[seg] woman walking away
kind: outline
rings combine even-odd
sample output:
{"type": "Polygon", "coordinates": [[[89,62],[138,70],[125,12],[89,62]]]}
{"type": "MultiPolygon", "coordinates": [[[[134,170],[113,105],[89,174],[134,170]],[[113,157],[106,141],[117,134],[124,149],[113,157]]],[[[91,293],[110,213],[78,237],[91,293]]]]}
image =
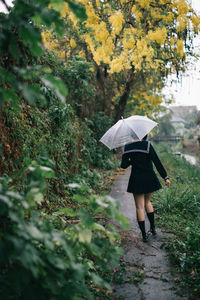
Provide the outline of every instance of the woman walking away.
{"type": "Polygon", "coordinates": [[[148,242],[148,237],[145,228],[145,221],[144,208],[145,208],[150,224],[150,231],[154,237],[156,234],[154,219],[154,210],[151,202],[151,198],[152,192],[158,190],[162,187],[153,169],[152,161],[160,175],[164,180],[166,186],[170,187],[170,182],[165,169],[150,142],[146,140],[147,138],[147,134],[142,141],[135,142],[129,143],[125,145],[124,150],[122,157],[121,168],[127,168],[130,164],[132,167],[132,169],[128,185],[127,192],[132,193],[134,197],[135,201],[136,209],[136,213],[139,227],[142,233],[143,242],[148,242]]]}

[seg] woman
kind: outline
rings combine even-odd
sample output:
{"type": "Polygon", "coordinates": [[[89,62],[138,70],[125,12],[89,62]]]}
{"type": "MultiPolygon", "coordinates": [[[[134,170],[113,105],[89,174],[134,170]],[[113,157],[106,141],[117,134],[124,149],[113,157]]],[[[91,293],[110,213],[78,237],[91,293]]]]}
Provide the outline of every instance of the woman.
{"type": "Polygon", "coordinates": [[[150,230],[152,235],[156,236],[156,233],[154,221],[154,210],[151,201],[151,196],[152,192],[158,190],[162,187],[153,169],[152,161],[160,175],[165,181],[165,185],[169,187],[170,186],[170,182],[165,169],[162,164],[153,147],[150,142],[151,141],[146,141],[147,137],[146,135],[142,141],[135,142],[126,144],[124,150],[122,157],[121,168],[126,168],[130,165],[132,165],[132,169],[128,185],[127,192],[132,193],[134,197],[135,201],[136,209],[136,213],[139,227],[142,233],[143,241],[146,242],[148,241],[148,237],[145,230],[145,221],[144,208],[145,208],[150,224],[150,230]]]}

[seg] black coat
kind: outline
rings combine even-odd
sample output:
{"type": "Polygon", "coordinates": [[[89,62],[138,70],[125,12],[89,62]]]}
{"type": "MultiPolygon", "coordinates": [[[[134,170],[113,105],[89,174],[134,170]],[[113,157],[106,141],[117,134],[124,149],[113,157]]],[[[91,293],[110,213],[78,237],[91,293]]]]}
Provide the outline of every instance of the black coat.
{"type": "Polygon", "coordinates": [[[132,169],[131,174],[129,180],[127,191],[128,192],[136,194],[142,194],[154,192],[162,187],[153,169],[153,162],[157,170],[162,178],[166,180],[168,177],[165,169],[162,164],[153,147],[149,141],[140,141],[126,144],[122,156],[121,168],[126,168],[130,165],[132,165],[132,169]]]}

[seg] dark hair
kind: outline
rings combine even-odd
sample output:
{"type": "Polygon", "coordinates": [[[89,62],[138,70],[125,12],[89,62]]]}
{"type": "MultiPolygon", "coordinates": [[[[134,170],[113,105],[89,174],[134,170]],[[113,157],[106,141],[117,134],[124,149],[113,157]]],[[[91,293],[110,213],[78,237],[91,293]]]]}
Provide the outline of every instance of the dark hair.
{"type": "Polygon", "coordinates": [[[149,135],[145,135],[142,140],[146,140],[148,136],[149,135]]]}

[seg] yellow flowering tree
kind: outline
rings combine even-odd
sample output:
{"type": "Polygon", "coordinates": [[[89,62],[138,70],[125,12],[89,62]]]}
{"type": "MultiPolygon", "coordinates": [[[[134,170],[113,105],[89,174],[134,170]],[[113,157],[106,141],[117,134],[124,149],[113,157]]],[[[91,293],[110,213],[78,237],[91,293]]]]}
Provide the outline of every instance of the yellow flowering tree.
{"type": "MultiPolygon", "coordinates": [[[[117,120],[123,114],[129,97],[138,85],[147,86],[150,78],[156,78],[152,92],[161,90],[166,77],[173,72],[185,71],[186,59],[187,55],[192,55],[191,42],[194,36],[199,33],[200,19],[187,0],[117,0],[113,1],[93,0],[79,0],[78,2],[86,8],[87,19],[81,23],[69,9],[67,3],[62,9],[62,15],[71,31],[69,35],[69,28],[66,34],[65,52],[60,51],[60,58],[69,57],[73,54],[82,56],[85,60],[93,62],[102,97],[104,97],[102,109],[108,113],[109,110],[117,120]]],[[[57,45],[56,40],[52,40],[52,48],[56,49],[57,45]]],[[[47,38],[45,42],[48,44],[51,39],[47,38]]]]}

